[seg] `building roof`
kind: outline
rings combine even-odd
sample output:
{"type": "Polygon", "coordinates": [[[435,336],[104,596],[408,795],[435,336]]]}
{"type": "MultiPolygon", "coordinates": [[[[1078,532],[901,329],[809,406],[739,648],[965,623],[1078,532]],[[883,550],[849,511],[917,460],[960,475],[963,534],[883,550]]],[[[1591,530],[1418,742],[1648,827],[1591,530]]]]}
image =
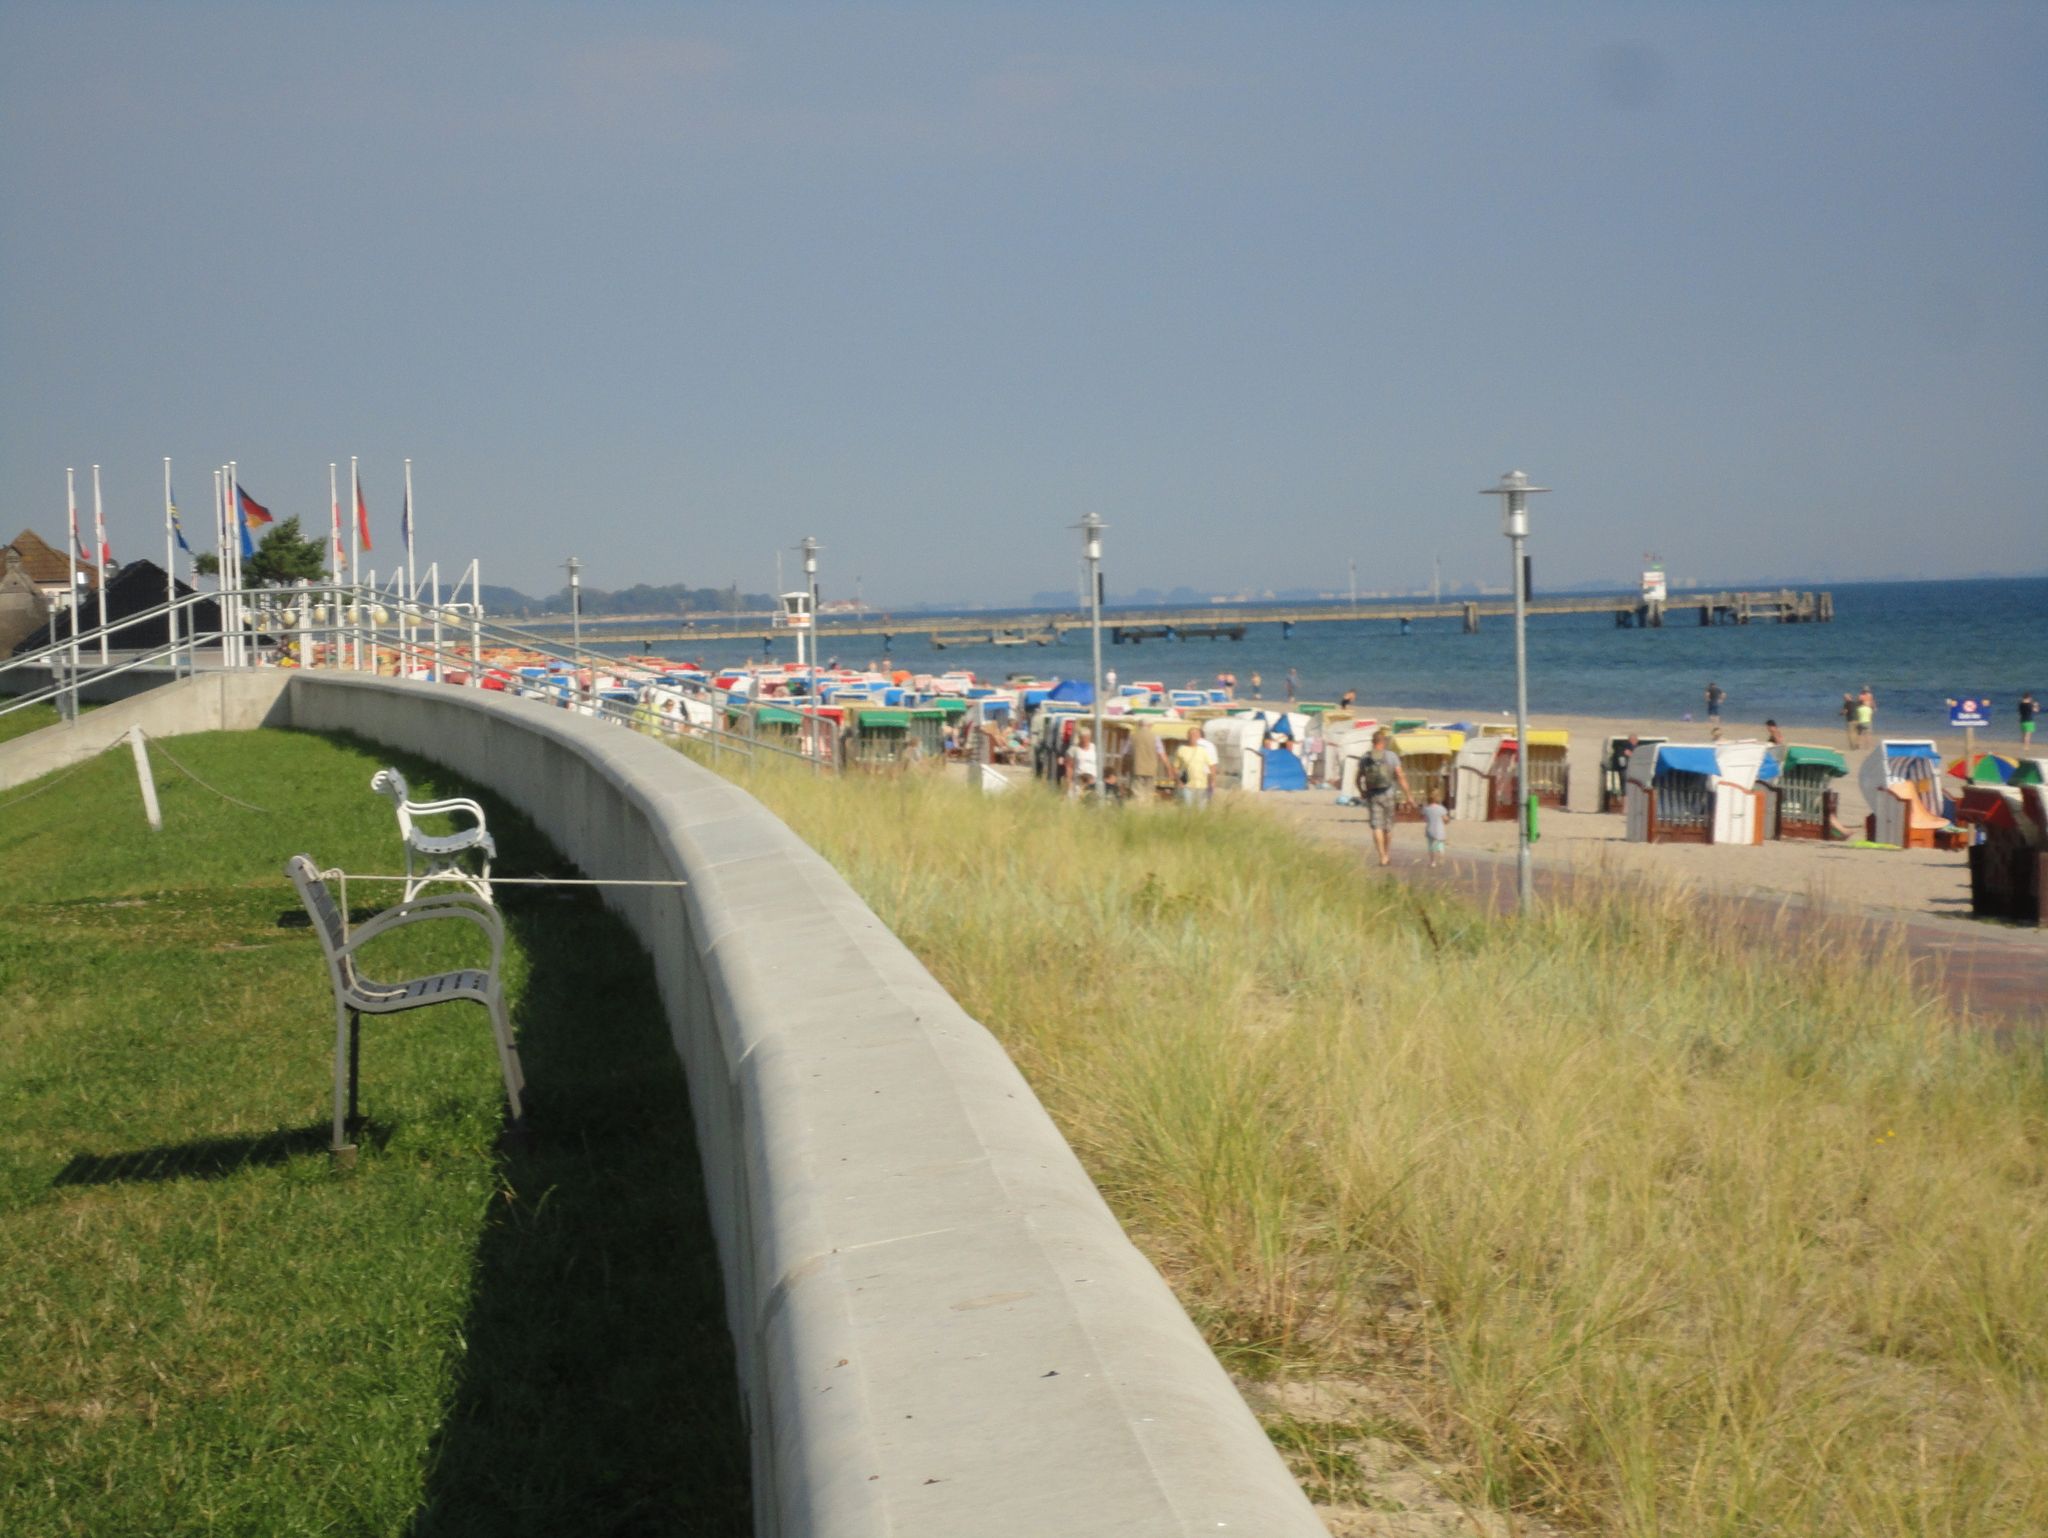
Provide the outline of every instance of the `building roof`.
{"type": "MultiPolygon", "coordinates": [[[[55,548],[32,530],[25,529],[0,550],[15,554],[25,575],[40,586],[53,586],[61,590],[69,585],[71,569],[69,558],[61,548],[55,548]]],[[[78,572],[86,577],[88,587],[97,588],[99,575],[96,565],[81,558],[77,567],[78,572]]]]}

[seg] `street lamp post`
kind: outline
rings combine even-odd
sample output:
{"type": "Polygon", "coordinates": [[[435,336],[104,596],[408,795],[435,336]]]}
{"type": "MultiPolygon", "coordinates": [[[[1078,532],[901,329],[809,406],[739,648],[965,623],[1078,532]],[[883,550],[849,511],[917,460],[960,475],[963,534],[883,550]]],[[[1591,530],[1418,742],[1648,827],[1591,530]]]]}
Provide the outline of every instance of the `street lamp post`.
{"type": "Polygon", "coordinates": [[[1532,485],[1525,473],[1517,469],[1502,476],[1498,486],[1481,490],[1482,494],[1502,497],[1503,533],[1511,542],[1515,624],[1517,791],[1517,890],[1519,911],[1526,915],[1533,909],[1533,883],[1531,863],[1527,738],[1526,594],[1524,541],[1528,533],[1527,497],[1550,489],[1532,485]]]}
{"type": "MultiPolygon", "coordinates": [[[[576,671],[575,676],[580,678],[582,666],[582,650],[580,636],[580,573],[584,564],[572,555],[564,563],[569,579],[572,615],[572,664],[576,671]]],[[[579,688],[579,695],[585,692],[579,688]]]]}
{"type": "Polygon", "coordinates": [[[1102,588],[1100,569],[1102,549],[1102,531],[1108,526],[1097,513],[1090,512],[1075,526],[1083,532],[1085,558],[1088,564],[1093,668],[1093,734],[1096,765],[1094,793],[1099,796],[1106,794],[1106,744],[1104,737],[1102,643],[1101,638],[1101,610],[1102,588]]]}

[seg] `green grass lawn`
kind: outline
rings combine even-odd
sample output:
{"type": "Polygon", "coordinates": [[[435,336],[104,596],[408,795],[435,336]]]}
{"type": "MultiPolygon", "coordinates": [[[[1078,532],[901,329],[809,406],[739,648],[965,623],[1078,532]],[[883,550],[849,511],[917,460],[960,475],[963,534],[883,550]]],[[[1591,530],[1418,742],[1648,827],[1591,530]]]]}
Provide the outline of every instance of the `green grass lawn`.
{"type": "MultiPolygon", "coordinates": [[[[364,1022],[362,1158],[351,1172],[331,1167],[326,1146],[334,1014],[323,961],[281,865],[296,851],[356,872],[393,872],[401,861],[390,804],[367,789],[375,768],[397,761],[422,797],[475,792],[432,766],[347,741],[272,730],[153,743],[165,829],[147,830],[128,751],[106,754],[47,795],[0,794],[0,1514],[5,1535],[746,1532],[746,1454],[683,1086],[643,951],[586,890],[504,890],[513,1006],[529,1083],[531,1139],[501,1149],[502,1091],[482,1010],[463,1003],[364,1022]]],[[[477,953],[471,928],[422,925],[389,937],[385,972],[453,965],[477,953]]],[[[504,874],[568,873],[530,824],[485,794],[504,874]]],[[[352,884],[356,913],[397,900],[395,887],[352,884]]]]}

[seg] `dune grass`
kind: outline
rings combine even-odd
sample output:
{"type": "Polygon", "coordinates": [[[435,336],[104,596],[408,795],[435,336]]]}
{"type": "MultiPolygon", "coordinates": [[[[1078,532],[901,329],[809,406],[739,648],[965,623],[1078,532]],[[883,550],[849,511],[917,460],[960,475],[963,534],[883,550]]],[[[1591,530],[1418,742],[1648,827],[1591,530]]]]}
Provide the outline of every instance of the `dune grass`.
{"type": "MultiPolygon", "coordinates": [[[[166,829],[148,832],[126,750],[90,762],[49,794],[0,801],[0,1533],[26,1535],[746,1532],[746,1452],[682,1085],[644,953],[588,893],[504,891],[513,1000],[531,1091],[532,1138],[500,1149],[502,1090],[481,1011],[465,1004],[366,1022],[363,1052],[364,1151],[352,1172],[332,1168],[326,1153],[333,1015],[325,968],[281,865],[295,851],[358,872],[393,871],[399,858],[390,804],[366,788],[377,766],[398,761],[423,796],[468,791],[432,765],[306,734],[252,731],[153,743],[166,829]],[[233,804],[173,768],[172,759],[253,808],[233,804]]],[[[473,961],[474,932],[448,924],[400,930],[379,955],[394,974],[473,961]]],[[[505,871],[533,874],[564,869],[530,824],[485,794],[505,871]]],[[[395,887],[351,885],[357,913],[397,900],[395,887]]]]}
{"type": "Polygon", "coordinates": [[[1373,1424],[1274,1416],[1269,1427],[1318,1490],[1365,1436],[1402,1442],[1435,1462],[1456,1499],[1577,1529],[1632,1534],[2041,1534],[2048,1524],[2048,1061],[2038,1035],[2001,1045],[1958,1025],[1897,956],[1846,930],[1795,940],[1678,896],[1584,893],[1521,925],[1385,879],[1255,812],[1102,811],[1027,791],[986,798],[934,778],[823,780],[763,764],[749,786],[834,862],[965,1006],[1006,1042],[1137,1241],[1157,1261],[1225,1361],[1243,1375],[1349,1382],[1369,1391],[1373,1424]]]}

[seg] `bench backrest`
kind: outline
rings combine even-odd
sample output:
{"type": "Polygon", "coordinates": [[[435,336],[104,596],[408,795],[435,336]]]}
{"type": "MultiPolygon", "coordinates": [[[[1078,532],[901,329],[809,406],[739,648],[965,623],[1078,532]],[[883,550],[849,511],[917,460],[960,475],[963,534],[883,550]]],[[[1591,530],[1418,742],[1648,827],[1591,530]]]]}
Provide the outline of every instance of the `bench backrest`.
{"type": "Polygon", "coordinates": [[[395,768],[388,767],[378,770],[371,782],[373,792],[382,793],[394,802],[402,838],[409,840],[414,830],[409,798],[409,785],[402,773],[395,768]]]}
{"type": "Polygon", "coordinates": [[[345,988],[353,982],[352,962],[344,950],[347,942],[346,920],[316,865],[309,856],[300,853],[287,860],[286,869],[320,940],[336,985],[345,988]]]}

